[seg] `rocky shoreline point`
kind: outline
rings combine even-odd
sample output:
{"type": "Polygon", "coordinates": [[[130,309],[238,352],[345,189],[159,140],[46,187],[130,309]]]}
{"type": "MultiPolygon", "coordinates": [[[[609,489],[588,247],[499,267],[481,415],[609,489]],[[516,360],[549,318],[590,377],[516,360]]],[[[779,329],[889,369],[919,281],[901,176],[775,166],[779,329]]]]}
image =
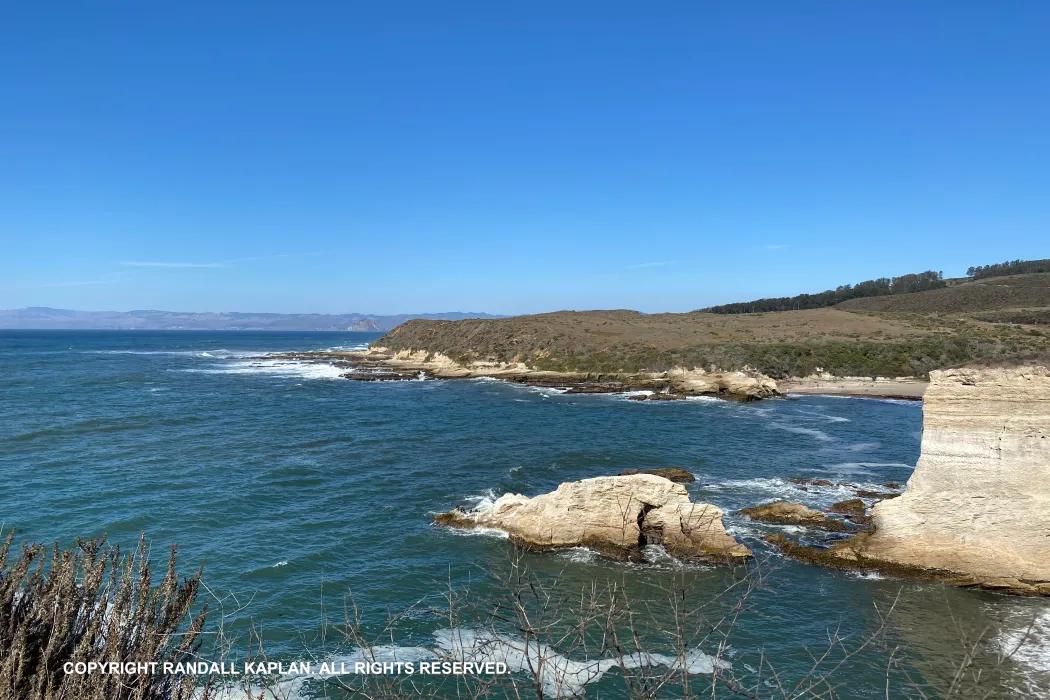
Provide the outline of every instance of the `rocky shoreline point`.
{"type": "Polygon", "coordinates": [[[742,561],[751,555],[750,550],[727,533],[722,522],[723,511],[714,505],[692,502],[684,486],[652,473],[598,477],[561,484],[555,491],[530,498],[519,494],[505,494],[487,507],[470,511],[457,509],[434,516],[437,525],[458,528],[491,528],[507,533],[515,543],[529,549],[543,550],[585,547],[616,559],[643,560],[643,548],[649,545],[662,545],[669,554],[678,558],[711,560],[729,563],[742,561]]]}
{"type": "MultiPolygon", "coordinates": [[[[870,510],[871,530],[827,547],[804,546],[780,534],[768,539],[790,555],[811,562],[842,569],[858,569],[940,580],[946,583],[1028,595],[1050,595],[1050,370],[1042,366],[1006,368],[965,368],[934,371],[924,398],[924,420],[920,459],[901,497],[880,499],[870,510]]],[[[844,502],[840,510],[856,517],[857,503],[844,502]]]]}
{"type": "Polygon", "coordinates": [[[359,351],[321,351],[269,354],[266,359],[282,359],[329,364],[348,371],[342,375],[345,379],[361,381],[492,378],[534,386],[563,389],[568,393],[635,393],[628,398],[641,401],[682,399],[692,396],[712,396],[741,401],[753,401],[782,395],[773,378],[752,370],[722,372],[677,368],[662,372],[616,373],[562,372],[532,369],[523,363],[483,362],[460,363],[440,353],[406,350],[394,351],[381,347],[373,347],[359,351]]]}

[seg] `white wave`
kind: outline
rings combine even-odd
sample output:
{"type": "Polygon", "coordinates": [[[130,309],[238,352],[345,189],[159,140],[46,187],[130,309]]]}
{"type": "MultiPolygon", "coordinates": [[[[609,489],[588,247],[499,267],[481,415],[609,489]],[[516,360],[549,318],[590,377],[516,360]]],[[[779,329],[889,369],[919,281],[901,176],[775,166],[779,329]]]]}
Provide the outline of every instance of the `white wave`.
{"type": "Polygon", "coordinates": [[[645,558],[645,565],[660,568],[683,569],[688,568],[708,568],[706,567],[699,567],[683,562],[672,555],[661,545],[648,545],[642,548],[642,556],[645,558]]]}
{"type": "Polygon", "coordinates": [[[878,442],[861,442],[840,446],[836,446],[834,449],[851,452],[859,452],[872,451],[878,449],[882,444],[878,442]]]}
{"type": "Polygon", "coordinates": [[[254,357],[268,354],[268,351],[255,350],[251,351],[245,350],[233,351],[235,350],[221,349],[199,350],[101,350],[82,351],[83,354],[124,355],[159,356],[170,356],[225,359],[254,357]]]}
{"type": "Polygon", "coordinates": [[[491,537],[497,539],[509,539],[509,533],[505,531],[493,528],[485,527],[475,526],[468,528],[454,527],[444,528],[442,531],[447,534],[464,537],[491,537]]]}
{"type": "Polygon", "coordinates": [[[844,417],[815,411],[799,410],[795,412],[800,415],[811,416],[835,423],[846,422],[851,422],[851,419],[844,417]]]}
{"type": "Polygon", "coordinates": [[[478,513],[485,512],[491,509],[498,497],[492,488],[481,494],[477,495],[467,496],[464,500],[472,505],[470,510],[478,513]]]}
{"type": "Polygon", "coordinates": [[[707,395],[699,395],[695,396],[686,396],[684,400],[690,401],[710,403],[729,405],[728,401],[719,398],[715,396],[707,395]]]}
{"type": "MultiPolygon", "coordinates": [[[[358,662],[399,663],[418,663],[424,661],[452,661],[505,664],[508,673],[526,673],[538,676],[545,697],[562,698],[581,696],[588,684],[601,679],[607,671],[617,666],[625,670],[645,669],[656,666],[665,666],[674,671],[680,670],[692,675],[711,675],[717,670],[730,670],[730,662],[694,648],[679,656],[641,651],[615,658],[571,659],[551,649],[549,645],[508,635],[465,628],[453,628],[434,632],[434,646],[384,644],[331,657],[327,662],[334,675],[354,674],[358,662]]],[[[306,697],[304,685],[312,679],[328,678],[330,674],[321,674],[319,664],[314,664],[318,671],[307,674],[287,674],[264,686],[245,684],[230,685],[209,696],[221,700],[245,700],[257,698],[279,698],[283,700],[299,700],[306,697]]]]}
{"type": "Polygon", "coordinates": [[[1003,657],[1008,657],[1026,673],[1024,693],[1028,697],[1043,697],[1050,685],[1050,606],[1034,613],[1027,611],[1023,614],[1017,615],[1013,625],[1000,633],[995,638],[996,648],[1003,657]]]}
{"type": "Polygon", "coordinates": [[[326,349],[326,351],[336,352],[343,351],[361,351],[369,349],[369,343],[359,343],[357,344],[332,346],[326,349]]]}
{"type": "Polygon", "coordinates": [[[887,462],[843,462],[839,463],[829,464],[824,467],[829,471],[838,474],[872,474],[879,470],[891,468],[899,468],[912,469],[914,466],[905,463],[887,462]]]}
{"type": "Polygon", "coordinates": [[[176,370],[182,372],[204,374],[229,374],[238,375],[259,374],[285,378],[324,379],[340,379],[348,370],[330,364],[278,359],[254,359],[209,366],[205,368],[199,368],[176,370]]]}
{"type": "Polygon", "coordinates": [[[691,649],[680,658],[667,655],[641,652],[619,658],[610,658],[575,660],[560,654],[547,645],[510,636],[463,628],[437,630],[434,634],[438,651],[455,660],[504,663],[510,672],[522,672],[537,673],[543,692],[550,697],[570,697],[582,695],[585,686],[600,679],[609,669],[619,666],[626,670],[651,666],[664,666],[674,669],[682,669],[691,674],[711,674],[717,669],[729,668],[731,664],[721,659],[710,656],[699,649],[691,649]]]}
{"type": "Polygon", "coordinates": [[[545,398],[566,394],[569,390],[568,388],[558,387],[544,387],[538,386],[520,385],[525,387],[531,392],[539,394],[545,398]]]}
{"type": "MultiPolygon", "coordinates": [[[[545,644],[508,635],[467,628],[440,629],[433,633],[433,647],[386,645],[354,650],[350,653],[331,657],[327,662],[333,670],[344,669],[350,674],[355,673],[355,663],[365,662],[417,664],[424,661],[449,661],[505,664],[508,673],[526,673],[537,676],[544,695],[548,697],[573,697],[582,695],[586,685],[599,680],[610,668],[619,667],[628,670],[661,667],[683,671],[692,675],[709,675],[718,670],[732,668],[728,661],[708,654],[697,648],[690,649],[680,656],[642,651],[615,658],[571,659],[545,644]]],[[[327,677],[318,671],[308,674],[286,675],[266,687],[229,687],[213,697],[229,700],[244,700],[261,697],[299,700],[305,697],[304,686],[307,681],[327,677]]]]}
{"type": "Polygon", "coordinates": [[[281,560],[272,565],[270,568],[277,568],[287,566],[289,562],[286,560],[281,560]]]}
{"type": "MultiPolygon", "coordinates": [[[[495,502],[498,498],[494,490],[490,489],[481,494],[469,496],[463,499],[471,505],[465,510],[470,513],[484,513],[493,508],[495,502]]],[[[474,527],[470,528],[447,528],[445,531],[451,534],[463,536],[486,536],[507,539],[510,535],[502,530],[485,527],[474,527]]]]}
{"type": "Polygon", "coordinates": [[[778,477],[766,478],[762,477],[740,480],[726,480],[709,484],[706,477],[700,480],[705,483],[700,490],[722,492],[746,497],[749,505],[777,500],[786,500],[799,503],[820,509],[825,509],[835,502],[856,497],[855,488],[876,491],[887,491],[882,485],[867,483],[854,483],[849,485],[834,483],[830,485],[820,486],[808,483],[798,484],[778,477]]]}
{"type": "Polygon", "coordinates": [[[736,480],[726,480],[710,483],[705,479],[701,479],[704,483],[701,488],[705,491],[727,491],[768,492],[776,494],[784,494],[797,495],[802,492],[793,483],[778,477],[756,477],[756,478],[736,480]]]}
{"type": "Polygon", "coordinates": [[[727,522],[725,528],[728,533],[739,538],[763,538],[768,535],[770,529],[778,530],[787,534],[797,535],[807,532],[806,528],[800,525],[790,524],[759,522],[741,519],[727,522]]]}
{"type": "Polygon", "coordinates": [[[769,424],[771,428],[808,436],[822,442],[830,442],[836,440],[819,429],[797,426],[779,421],[775,421],[769,424]]]}
{"type": "Polygon", "coordinates": [[[561,387],[539,386],[509,381],[499,377],[480,376],[471,378],[466,381],[478,383],[494,383],[540,395],[544,398],[548,398],[554,396],[562,395],[570,391],[569,387],[561,387]]]}
{"type": "Polygon", "coordinates": [[[559,555],[575,563],[590,563],[594,562],[598,559],[599,555],[594,551],[585,547],[574,547],[559,551],[559,555]]]}

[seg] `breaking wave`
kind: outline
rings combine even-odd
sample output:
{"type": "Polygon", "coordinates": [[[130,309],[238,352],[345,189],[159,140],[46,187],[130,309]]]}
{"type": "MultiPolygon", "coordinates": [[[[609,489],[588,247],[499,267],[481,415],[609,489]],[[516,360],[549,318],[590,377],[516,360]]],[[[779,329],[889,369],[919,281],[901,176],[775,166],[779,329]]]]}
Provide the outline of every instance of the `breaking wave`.
{"type": "Polygon", "coordinates": [[[770,428],[777,429],[789,432],[808,436],[822,442],[830,442],[835,440],[835,438],[818,429],[799,426],[786,423],[779,421],[775,421],[769,424],[770,428]]]}
{"type": "MultiPolygon", "coordinates": [[[[527,673],[537,679],[545,697],[581,697],[587,685],[599,680],[612,668],[631,670],[661,667],[694,675],[706,675],[732,667],[727,660],[708,654],[698,648],[687,649],[681,656],[641,651],[612,658],[572,659],[556,651],[548,645],[505,634],[468,628],[452,628],[433,631],[433,643],[427,646],[384,645],[355,650],[348,654],[334,656],[327,661],[335,668],[346,668],[352,676],[356,663],[418,663],[426,661],[448,661],[481,664],[488,663],[505,664],[508,673],[527,673]]],[[[279,697],[295,700],[306,697],[303,693],[306,682],[327,677],[317,673],[283,676],[269,687],[228,688],[213,697],[229,700],[266,697],[273,692],[279,697]]]]}
{"type": "Polygon", "coordinates": [[[201,374],[221,374],[244,375],[255,374],[286,378],[319,379],[340,379],[348,370],[329,364],[279,359],[253,359],[213,365],[205,368],[191,368],[172,371],[201,374]]]}

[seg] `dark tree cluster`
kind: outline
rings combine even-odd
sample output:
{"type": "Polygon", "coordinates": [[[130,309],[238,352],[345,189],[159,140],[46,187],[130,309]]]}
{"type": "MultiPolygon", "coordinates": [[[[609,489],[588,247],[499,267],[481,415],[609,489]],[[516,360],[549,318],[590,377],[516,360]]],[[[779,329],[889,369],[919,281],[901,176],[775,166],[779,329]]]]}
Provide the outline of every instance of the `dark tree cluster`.
{"type": "Polygon", "coordinates": [[[842,285],[834,289],[811,294],[802,294],[791,297],[768,298],[709,307],[700,310],[706,312],[725,314],[733,314],[811,309],[832,306],[850,299],[916,292],[940,288],[946,286],[941,272],[933,271],[926,271],[889,278],[882,278],[865,281],[852,285],[842,285]]]}
{"type": "Polygon", "coordinates": [[[1050,259],[1030,260],[1017,260],[971,267],[967,271],[967,276],[977,279],[1000,276],[1050,272],[1050,259]]]}

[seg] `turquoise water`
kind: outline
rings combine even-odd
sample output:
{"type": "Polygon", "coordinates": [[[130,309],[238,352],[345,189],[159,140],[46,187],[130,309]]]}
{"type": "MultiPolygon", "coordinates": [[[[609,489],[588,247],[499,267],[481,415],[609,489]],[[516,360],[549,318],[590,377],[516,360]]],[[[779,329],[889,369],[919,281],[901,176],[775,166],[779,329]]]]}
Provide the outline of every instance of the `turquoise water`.
{"type": "MultiPolygon", "coordinates": [[[[70,543],[77,537],[105,536],[127,546],[145,532],[158,552],[177,542],[186,572],[203,564],[208,587],[245,605],[229,622],[235,633],[253,622],[272,656],[292,658],[348,653],[351,645],[321,638],[322,618],[351,594],[367,625],[423,600],[423,607],[440,607],[445,589],[472,586],[472,602],[496,602],[501,592],[484,575],[507,568],[511,545],[498,537],[457,535],[429,526],[431,513],[510,491],[534,495],[566,481],[643,466],[681,465],[698,475],[690,494],[729,510],[778,497],[824,506],[851,495],[840,488],[796,489],[790,477],[816,477],[867,485],[906,480],[918,455],[922,410],[916,403],[824,397],[793,398],[745,405],[718,401],[634,402],[620,396],[571,395],[488,381],[350,382],[328,366],[250,358],[258,353],[363,346],[377,336],[363,333],[133,332],[0,332],[0,522],[21,540],[70,543]]],[[[1044,602],[822,570],[775,556],[758,538],[768,530],[729,515],[727,525],[758,552],[764,578],[732,629],[727,659],[743,678],[767,657],[789,678],[807,668],[807,650],[826,646],[829,627],[859,639],[877,627],[877,611],[897,607],[886,628],[886,646],[859,654],[844,665],[841,697],[884,697],[887,651],[897,646],[902,665],[892,682],[905,684],[904,674],[934,697],[944,692],[964,654],[959,637],[973,637],[983,687],[994,697],[1050,694],[1050,606],[1044,602]],[[1031,625],[1031,637],[1011,659],[998,658],[1031,625]]],[[[685,567],[654,552],[651,565],[627,566],[577,551],[527,555],[528,565],[542,576],[560,573],[567,596],[589,582],[621,581],[641,595],[673,580],[685,580],[695,596],[714,595],[741,574],[716,567],[685,567]]],[[[424,645],[443,622],[422,614],[409,617],[394,644],[424,645]]],[[[586,687],[600,697],[622,697],[622,687],[613,673],[586,687]]],[[[662,651],[659,612],[648,618],[653,653],[662,651]]]]}

